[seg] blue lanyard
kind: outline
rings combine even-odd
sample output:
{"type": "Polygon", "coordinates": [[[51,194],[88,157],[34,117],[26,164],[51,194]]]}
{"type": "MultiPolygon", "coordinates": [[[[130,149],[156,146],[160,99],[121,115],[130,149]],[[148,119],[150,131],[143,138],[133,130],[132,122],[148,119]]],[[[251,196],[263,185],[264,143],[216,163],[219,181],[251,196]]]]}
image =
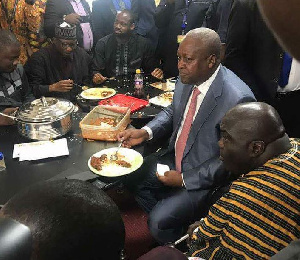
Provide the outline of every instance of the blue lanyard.
{"type": "Polygon", "coordinates": [[[182,12],[183,16],[183,20],[181,26],[182,31],[182,35],[184,35],[186,27],[187,27],[187,13],[189,8],[190,0],[185,0],[185,10],[183,14],[182,12]]]}

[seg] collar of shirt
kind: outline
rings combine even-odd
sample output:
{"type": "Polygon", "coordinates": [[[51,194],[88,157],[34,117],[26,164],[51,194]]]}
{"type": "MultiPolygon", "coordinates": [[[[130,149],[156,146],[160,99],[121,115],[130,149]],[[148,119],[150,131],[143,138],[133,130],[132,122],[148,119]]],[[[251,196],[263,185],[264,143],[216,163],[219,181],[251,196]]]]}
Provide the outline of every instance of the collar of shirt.
{"type": "Polygon", "coordinates": [[[217,69],[215,71],[211,76],[211,77],[201,84],[197,86],[194,86],[198,88],[201,93],[205,96],[210,87],[212,83],[215,79],[220,69],[220,64],[217,69]]]}

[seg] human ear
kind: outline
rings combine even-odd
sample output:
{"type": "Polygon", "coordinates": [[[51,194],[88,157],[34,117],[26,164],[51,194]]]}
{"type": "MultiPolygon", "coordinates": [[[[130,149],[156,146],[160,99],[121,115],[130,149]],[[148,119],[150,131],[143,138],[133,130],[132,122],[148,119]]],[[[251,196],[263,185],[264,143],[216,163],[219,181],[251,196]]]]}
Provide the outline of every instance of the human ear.
{"type": "Polygon", "coordinates": [[[252,141],[249,145],[250,158],[251,157],[257,157],[264,153],[265,149],[265,143],[262,141],[252,141]]]}
{"type": "Polygon", "coordinates": [[[214,67],[216,63],[216,56],[213,54],[209,56],[208,61],[208,66],[210,69],[214,67]]]}

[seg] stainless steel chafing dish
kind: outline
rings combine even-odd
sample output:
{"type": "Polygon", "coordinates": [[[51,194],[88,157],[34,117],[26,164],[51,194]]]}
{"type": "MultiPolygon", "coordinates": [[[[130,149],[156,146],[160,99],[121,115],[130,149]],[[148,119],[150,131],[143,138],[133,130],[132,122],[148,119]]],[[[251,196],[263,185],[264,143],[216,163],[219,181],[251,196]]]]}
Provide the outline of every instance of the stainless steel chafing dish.
{"type": "Polygon", "coordinates": [[[1,115],[9,117],[17,121],[18,132],[25,137],[30,139],[37,140],[47,140],[56,138],[61,136],[67,133],[71,129],[72,125],[72,113],[76,107],[69,101],[64,99],[49,97],[42,97],[41,99],[37,99],[29,103],[22,105],[14,117],[10,116],[0,113],[1,115]]]}

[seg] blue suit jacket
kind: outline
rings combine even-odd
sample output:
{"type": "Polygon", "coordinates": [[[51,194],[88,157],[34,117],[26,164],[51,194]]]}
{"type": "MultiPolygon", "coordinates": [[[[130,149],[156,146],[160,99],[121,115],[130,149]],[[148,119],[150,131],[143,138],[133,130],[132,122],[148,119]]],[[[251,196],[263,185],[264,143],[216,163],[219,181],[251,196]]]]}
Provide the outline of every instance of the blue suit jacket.
{"type": "MultiPolygon", "coordinates": [[[[191,128],[183,156],[182,163],[182,172],[185,185],[187,190],[210,189],[221,184],[228,178],[228,174],[224,174],[224,169],[222,163],[219,159],[219,152],[218,141],[220,137],[219,125],[223,117],[228,110],[240,103],[255,101],[255,97],[247,85],[232,72],[221,65],[221,67],[215,79],[211,85],[201,105],[191,128]]],[[[180,126],[186,105],[193,88],[193,85],[185,85],[179,80],[176,85],[173,101],[171,105],[157,115],[158,116],[146,125],[153,131],[153,138],[171,135],[168,151],[174,151],[174,148],[178,130],[180,126]]]]}

